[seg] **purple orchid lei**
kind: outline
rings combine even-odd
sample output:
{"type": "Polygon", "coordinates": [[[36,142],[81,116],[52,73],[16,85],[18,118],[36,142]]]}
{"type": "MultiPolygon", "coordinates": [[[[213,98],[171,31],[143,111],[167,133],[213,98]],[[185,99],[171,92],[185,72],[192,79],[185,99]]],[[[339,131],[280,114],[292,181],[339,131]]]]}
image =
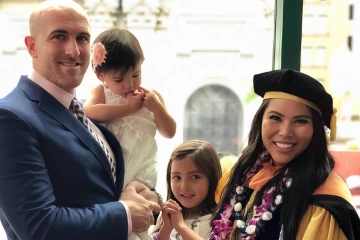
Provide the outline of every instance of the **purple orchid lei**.
{"type": "MultiPolygon", "coordinates": [[[[265,192],[262,198],[261,206],[253,206],[253,217],[246,223],[242,216],[243,210],[250,196],[248,191],[249,189],[245,184],[247,180],[254,176],[263,166],[263,164],[271,160],[271,156],[266,152],[261,154],[254,165],[245,175],[242,179],[242,185],[237,185],[237,186],[230,199],[230,203],[224,205],[222,209],[223,209],[219,220],[213,220],[214,227],[210,236],[210,240],[225,240],[227,235],[228,235],[232,232],[234,223],[236,220],[236,225],[240,232],[242,240],[255,240],[257,235],[260,233],[271,219],[278,207],[282,202],[282,195],[278,194],[275,198],[275,187],[272,187],[265,192]]],[[[287,188],[291,186],[291,178],[284,178],[283,181],[287,188]]],[[[282,231],[283,227],[281,227],[280,239],[282,239],[282,231]]]]}

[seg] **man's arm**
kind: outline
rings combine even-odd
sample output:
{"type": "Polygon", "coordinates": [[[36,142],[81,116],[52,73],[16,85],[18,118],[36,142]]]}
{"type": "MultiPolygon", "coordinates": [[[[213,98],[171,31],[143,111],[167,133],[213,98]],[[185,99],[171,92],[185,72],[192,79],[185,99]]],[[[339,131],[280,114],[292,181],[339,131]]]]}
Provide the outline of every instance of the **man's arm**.
{"type": "Polygon", "coordinates": [[[9,223],[19,239],[49,239],[53,240],[60,239],[74,240],[83,239],[127,239],[127,218],[126,211],[122,203],[116,201],[103,204],[96,204],[90,207],[84,208],[71,208],[57,205],[56,200],[45,162],[40,149],[44,147],[40,145],[37,134],[32,127],[27,122],[14,112],[5,108],[0,108],[0,207],[9,223]]]}

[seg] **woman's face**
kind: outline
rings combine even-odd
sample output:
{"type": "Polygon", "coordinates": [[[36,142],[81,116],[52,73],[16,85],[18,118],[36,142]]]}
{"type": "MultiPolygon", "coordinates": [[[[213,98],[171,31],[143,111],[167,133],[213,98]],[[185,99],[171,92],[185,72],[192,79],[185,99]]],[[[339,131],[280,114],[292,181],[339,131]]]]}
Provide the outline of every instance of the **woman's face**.
{"type": "Polygon", "coordinates": [[[307,148],[313,136],[313,126],[312,117],[307,106],[301,103],[292,100],[284,99],[271,99],[264,113],[262,121],[262,140],[265,147],[272,157],[275,165],[284,165],[290,162],[307,148]]]}

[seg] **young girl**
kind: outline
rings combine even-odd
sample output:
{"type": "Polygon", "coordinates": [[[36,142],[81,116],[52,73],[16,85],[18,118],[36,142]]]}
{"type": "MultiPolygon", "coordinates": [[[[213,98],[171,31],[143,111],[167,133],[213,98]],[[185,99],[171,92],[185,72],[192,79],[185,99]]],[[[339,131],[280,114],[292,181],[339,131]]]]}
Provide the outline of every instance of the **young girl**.
{"type": "Polygon", "coordinates": [[[334,170],[334,160],[328,150],[328,143],[324,125],[331,130],[330,135],[331,140],[335,139],[336,124],[332,98],[318,81],[305,74],[291,70],[278,70],[254,75],[254,91],[264,99],[253,120],[248,143],[241,156],[229,174],[225,174],[219,183],[217,193],[221,194],[220,207],[213,220],[213,228],[210,240],[235,239],[257,240],[262,239],[282,239],[289,240],[312,239],[331,240],[360,239],[360,219],[351,204],[351,194],[344,181],[334,170]]]}
{"type": "MultiPolygon", "coordinates": [[[[125,166],[125,173],[123,187],[125,188],[129,181],[135,180],[144,184],[151,189],[155,188],[157,177],[156,165],[157,145],[154,138],[157,129],[162,136],[169,138],[173,138],[176,130],[176,124],[174,120],[167,111],[163,99],[159,93],[155,91],[150,91],[140,86],[141,84],[141,65],[144,60],[144,56],[142,50],[138,41],[134,35],[128,31],[112,28],[101,33],[94,41],[91,52],[92,67],[97,77],[102,83],[93,89],[89,98],[85,103],[83,108],[86,114],[89,118],[102,123],[115,135],[120,142],[124,158],[125,166]]],[[[147,232],[137,233],[132,232],[129,236],[128,240],[142,239],[142,240],[150,238],[147,232]]],[[[113,167],[111,171],[116,171],[113,167]]]]}
{"type": "Polygon", "coordinates": [[[216,151],[210,143],[204,141],[195,140],[182,143],[173,151],[167,168],[167,189],[168,201],[162,205],[162,212],[156,224],[153,234],[153,239],[166,240],[172,239],[195,240],[208,239],[211,230],[210,225],[210,219],[217,205],[214,199],[216,187],[221,175],[221,168],[219,159],[216,151]]]}
{"type": "Polygon", "coordinates": [[[102,83],[93,89],[89,98],[85,103],[83,108],[87,116],[92,119],[102,123],[117,137],[121,145],[124,157],[125,167],[124,188],[129,181],[134,179],[143,183],[150,188],[154,188],[157,180],[156,162],[157,146],[155,139],[156,129],[163,136],[167,138],[172,138],[176,130],[176,124],[174,120],[167,111],[165,105],[164,100],[158,92],[147,90],[141,86],[141,65],[144,60],[144,56],[142,50],[138,41],[134,35],[128,31],[112,28],[101,33],[94,41],[91,52],[92,64],[93,69],[97,77],[102,83]]]}

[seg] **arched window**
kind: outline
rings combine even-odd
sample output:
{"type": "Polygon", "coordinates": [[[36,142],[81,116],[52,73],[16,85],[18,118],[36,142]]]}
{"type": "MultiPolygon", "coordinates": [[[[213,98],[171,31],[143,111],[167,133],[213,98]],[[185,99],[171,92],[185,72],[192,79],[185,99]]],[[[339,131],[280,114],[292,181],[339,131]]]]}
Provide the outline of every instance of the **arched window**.
{"type": "Polygon", "coordinates": [[[234,92],[227,88],[219,85],[209,85],[199,89],[191,95],[186,104],[184,118],[184,140],[197,139],[205,140],[211,142],[217,150],[219,154],[239,154],[242,147],[243,139],[242,140],[243,124],[243,110],[239,98],[234,92]]]}

